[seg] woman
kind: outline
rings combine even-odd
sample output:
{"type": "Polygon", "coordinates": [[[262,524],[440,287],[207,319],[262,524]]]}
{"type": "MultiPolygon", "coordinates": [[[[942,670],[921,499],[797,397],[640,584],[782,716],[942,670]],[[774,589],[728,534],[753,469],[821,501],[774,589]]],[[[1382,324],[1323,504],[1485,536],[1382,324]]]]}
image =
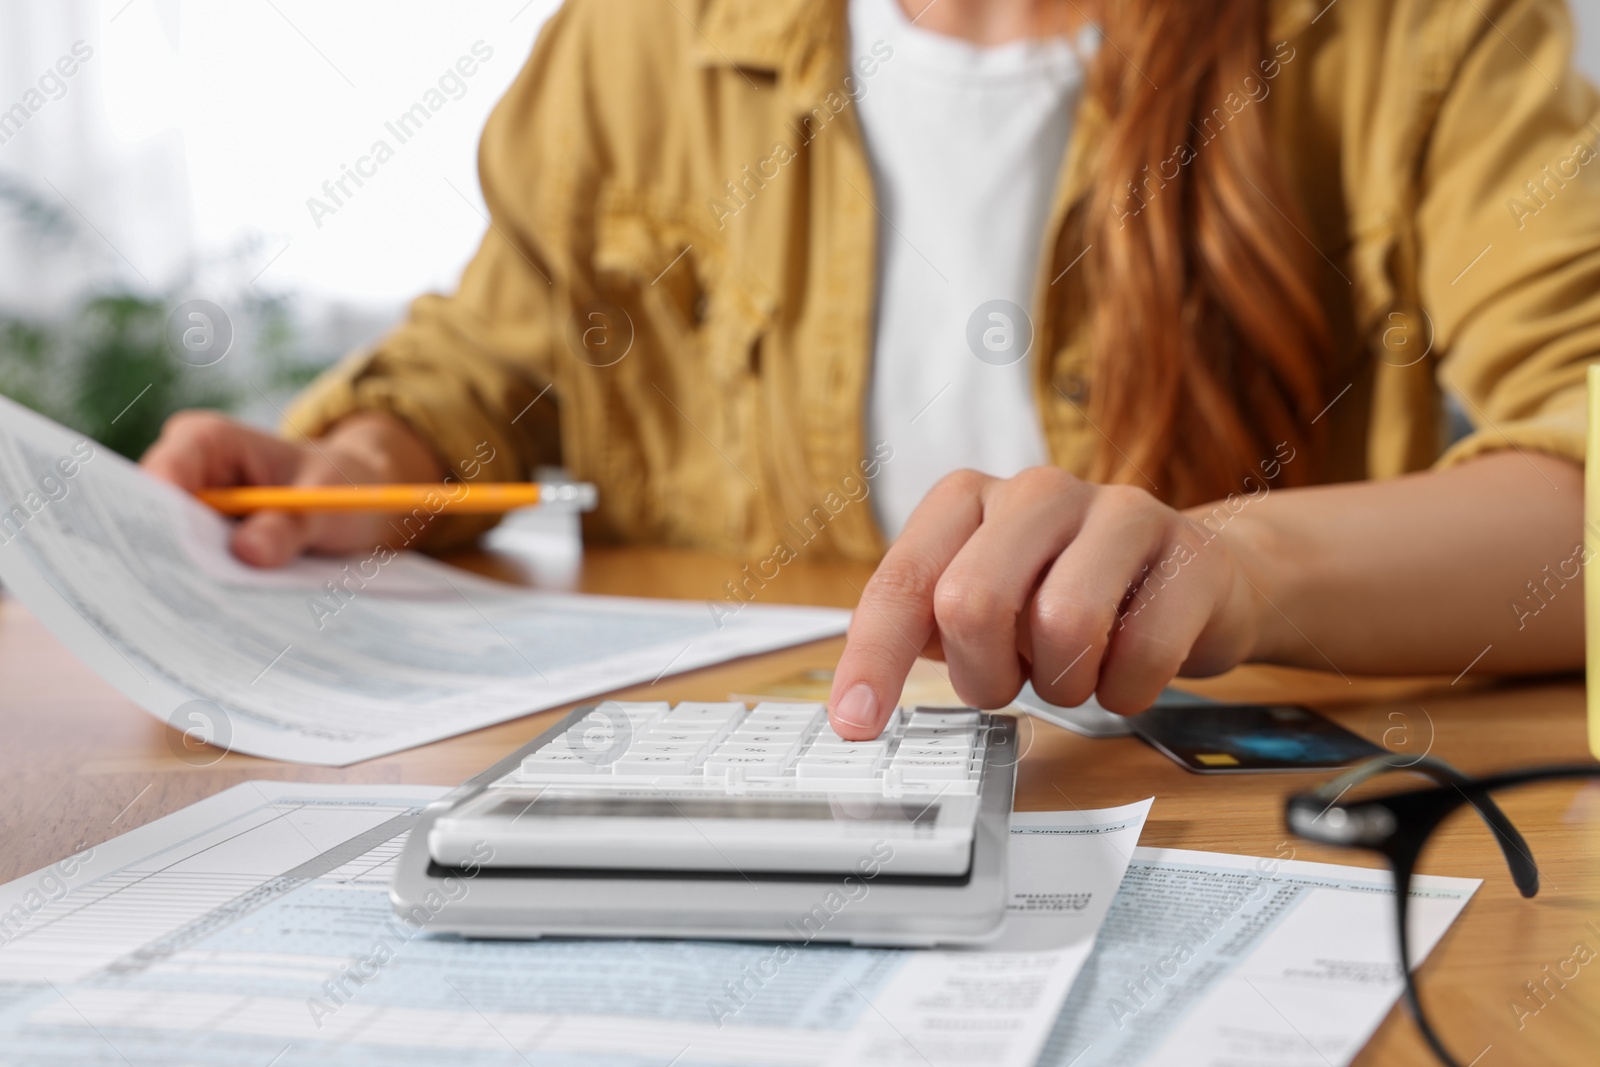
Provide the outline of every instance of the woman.
{"type": "MultiPolygon", "coordinates": [[[[1535,672],[1579,664],[1583,369],[1600,348],[1600,103],[1569,67],[1570,24],[1559,0],[1209,0],[709,0],[704,5],[571,0],[553,19],[484,134],[480,168],[493,223],[455,296],[422,296],[395,334],[326,375],[290,414],[291,444],[198,413],[176,417],[144,462],[178,484],[526,478],[537,463],[558,461],[602,488],[589,537],[703,546],[762,560],[812,553],[883,559],[856,612],[830,709],[845,736],[875,736],[918,652],[942,653],[964,701],[997,707],[1029,677],[1047,700],[1139,710],[1170,680],[1257,660],[1357,673],[1535,672]],[[1445,397],[1471,422],[1451,444],[1445,397]]],[[[235,552],[260,566],[402,536],[380,517],[258,515],[237,527],[235,552]]],[[[446,518],[402,535],[436,547],[476,535],[477,520],[446,518]]]]}

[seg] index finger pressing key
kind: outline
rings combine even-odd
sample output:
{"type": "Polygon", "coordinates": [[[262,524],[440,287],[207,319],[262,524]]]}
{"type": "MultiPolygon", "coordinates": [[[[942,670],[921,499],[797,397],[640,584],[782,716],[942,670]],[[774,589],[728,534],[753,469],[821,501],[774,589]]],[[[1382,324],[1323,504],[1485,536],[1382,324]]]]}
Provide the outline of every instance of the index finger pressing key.
{"type": "Polygon", "coordinates": [[[897,702],[912,665],[935,632],[934,595],[939,577],[982,521],[982,487],[992,479],[964,471],[941,481],[923,500],[865,588],[849,628],[846,646],[836,670],[830,700],[830,718],[839,735],[851,741],[876,738],[897,702]]]}

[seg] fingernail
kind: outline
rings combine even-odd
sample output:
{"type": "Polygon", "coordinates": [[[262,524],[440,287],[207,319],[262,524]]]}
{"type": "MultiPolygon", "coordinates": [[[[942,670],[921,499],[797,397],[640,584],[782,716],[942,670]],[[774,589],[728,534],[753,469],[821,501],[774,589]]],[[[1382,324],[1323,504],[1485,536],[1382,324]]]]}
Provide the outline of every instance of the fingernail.
{"type": "Polygon", "coordinates": [[[847,691],[834,707],[834,718],[842,724],[859,727],[872,727],[876,725],[877,711],[877,699],[873,690],[866,683],[858,683],[847,691]]]}

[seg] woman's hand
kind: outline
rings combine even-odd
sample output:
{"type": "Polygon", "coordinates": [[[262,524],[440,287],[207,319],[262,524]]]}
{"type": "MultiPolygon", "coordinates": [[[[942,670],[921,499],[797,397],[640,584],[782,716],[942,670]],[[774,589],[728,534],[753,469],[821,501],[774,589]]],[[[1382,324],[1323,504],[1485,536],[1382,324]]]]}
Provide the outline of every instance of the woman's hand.
{"type": "MultiPolygon", "coordinates": [[[[402,421],[380,413],[362,413],[342,419],[327,436],[306,444],[292,443],[244,426],[214,412],[188,411],[173,415],[140,463],[149,472],[193,493],[204,488],[259,485],[336,485],[401,481],[438,482],[444,472],[430,450],[402,421]]],[[[338,553],[370,549],[398,538],[388,515],[373,513],[260,511],[243,518],[232,532],[231,549],[241,560],[259,567],[278,567],[304,552],[338,553]]]]}
{"type": "Polygon", "coordinates": [[[833,684],[829,713],[840,735],[854,739],[877,737],[918,654],[943,656],[957,695],[972,706],[994,708],[1008,704],[1028,678],[1045,700],[1071,707],[1095,694],[1106,708],[1127,714],[1147,707],[1176,674],[1203,675],[1224,671],[1252,655],[1262,635],[1262,601],[1229,539],[1167,506],[1137,487],[1090,485],[1057,468],[1039,467],[1002,480],[966,470],[947,476],[924,498],[863,592],[833,684]]]}

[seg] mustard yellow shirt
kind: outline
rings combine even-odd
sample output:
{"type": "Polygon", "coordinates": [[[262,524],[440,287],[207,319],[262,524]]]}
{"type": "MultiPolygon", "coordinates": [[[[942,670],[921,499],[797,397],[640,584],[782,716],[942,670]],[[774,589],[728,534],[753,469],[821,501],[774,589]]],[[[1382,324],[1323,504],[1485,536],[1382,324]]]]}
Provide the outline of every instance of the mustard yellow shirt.
{"type": "MultiPolygon", "coordinates": [[[[590,539],[662,543],[766,557],[778,546],[870,560],[885,547],[863,496],[874,463],[893,462],[892,448],[864,439],[877,231],[874,192],[851,96],[869,88],[872,72],[850,67],[843,0],[569,0],[544,28],[528,62],[486,125],[479,166],[492,223],[456,294],[421,296],[393,334],[325,374],[290,411],[288,432],[314,436],[352,410],[381,409],[408,421],[454,469],[484,480],[522,480],[537,464],[559,462],[600,488],[600,508],[586,519],[590,539]]],[[[1217,103],[1214,137],[1242,107],[1264,107],[1319,262],[1338,353],[1327,371],[1328,478],[1384,478],[1510,446],[1582,459],[1585,367],[1600,351],[1600,96],[1571,69],[1572,27],[1561,0],[1280,0],[1273,7],[1263,79],[1217,103]],[[1474,432],[1446,449],[1445,390],[1458,397],[1474,432]]],[[[1093,390],[1073,243],[1056,238],[1091,177],[1106,116],[1086,99],[1063,164],[1035,290],[1034,394],[1054,464],[1083,473],[1099,439],[1085,407],[1093,390]]],[[[486,522],[467,516],[436,525],[433,545],[474,536],[486,522]]]]}

